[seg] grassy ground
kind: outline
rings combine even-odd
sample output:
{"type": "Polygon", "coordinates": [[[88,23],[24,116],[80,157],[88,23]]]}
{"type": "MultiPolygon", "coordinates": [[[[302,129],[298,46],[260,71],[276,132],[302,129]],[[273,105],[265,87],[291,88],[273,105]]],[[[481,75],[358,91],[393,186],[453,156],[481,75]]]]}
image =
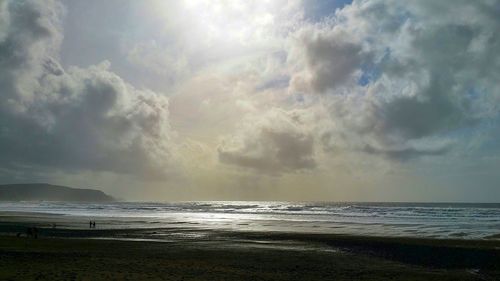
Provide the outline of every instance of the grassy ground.
{"type": "Polygon", "coordinates": [[[226,247],[219,245],[208,246],[203,243],[167,243],[55,238],[30,239],[2,236],[0,240],[0,280],[441,280],[500,280],[500,276],[495,268],[491,268],[487,271],[478,271],[472,268],[445,268],[422,266],[412,263],[403,263],[395,259],[387,259],[370,254],[371,249],[365,254],[359,251],[341,252],[283,250],[247,247],[226,247]]]}

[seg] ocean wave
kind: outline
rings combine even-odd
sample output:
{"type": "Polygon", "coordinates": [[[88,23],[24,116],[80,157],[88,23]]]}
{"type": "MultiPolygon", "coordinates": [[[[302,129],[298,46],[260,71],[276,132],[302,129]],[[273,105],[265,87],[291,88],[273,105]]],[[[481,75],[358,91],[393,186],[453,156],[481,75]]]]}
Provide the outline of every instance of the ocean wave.
{"type": "Polygon", "coordinates": [[[59,214],[67,216],[111,218],[119,225],[155,225],[169,227],[183,226],[217,228],[240,228],[245,229],[301,231],[368,234],[412,235],[465,238],[493,236],[500,227],[500,204],[406,203],[347,203],[295,202],[240,202],[206,201],[200,202],[193,201],[189,202],[158,203],[148,202],[122,202],[99,204],[89,204],[58,202],[0,202],[0,211],[32,213],[59,214]],[[136,220],[130,218],[141,218],[136,220]]]}

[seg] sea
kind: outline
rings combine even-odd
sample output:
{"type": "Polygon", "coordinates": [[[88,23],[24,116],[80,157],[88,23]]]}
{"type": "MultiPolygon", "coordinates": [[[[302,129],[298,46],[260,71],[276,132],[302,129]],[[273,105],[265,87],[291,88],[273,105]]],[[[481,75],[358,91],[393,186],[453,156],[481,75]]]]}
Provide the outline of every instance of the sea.
{"type": "Polygon", "coordinates": [[[31,216],[43,215],[58,218],[59,227],[76,228],[88,228],[88,220],[98,220],[100,229],[139,228],[186,228],[212,230],[314,233],[366,235],[393,237],[414,237],[471,239],[498,238],[500,233],[500,203],[475,204],[469,203],[370,203],[348,202],[337,203],[325,202],[272,202],[224,201],[203,201],[199,202],[182,202],[162,203],[140,202],[92,203],[42,202],[0,202],[0,217],[12,214],[31,216]]]}

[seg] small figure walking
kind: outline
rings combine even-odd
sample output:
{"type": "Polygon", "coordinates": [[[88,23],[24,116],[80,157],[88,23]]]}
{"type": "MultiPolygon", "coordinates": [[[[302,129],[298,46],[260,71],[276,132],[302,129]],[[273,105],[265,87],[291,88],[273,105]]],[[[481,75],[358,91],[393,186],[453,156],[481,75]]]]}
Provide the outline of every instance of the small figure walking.
{"type": "Polygon", "coordinates": [[[96,226],[96,222],[94,221],[92,225],[93,228],[97,227],[96,226]]]}
{"type": "Polygon", "coordinates": [[[89,221],[89,228],[92,228],[92,221],[89,221]]]}

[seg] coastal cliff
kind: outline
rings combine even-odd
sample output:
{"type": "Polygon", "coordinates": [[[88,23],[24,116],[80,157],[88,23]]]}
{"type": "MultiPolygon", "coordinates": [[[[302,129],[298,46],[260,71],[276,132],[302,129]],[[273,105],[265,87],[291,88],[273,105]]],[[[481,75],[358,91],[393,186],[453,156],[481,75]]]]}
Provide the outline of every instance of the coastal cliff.
{"type": "Polygon", "coordinates": [[[0,201],[57,201],[80,202],[111,202],[116,200],[102,191],[90,189],[80,189],[63,186],[52,185],[44,183],[27,183],[25,184],[10,184],[0,185],[0,201]]]}

